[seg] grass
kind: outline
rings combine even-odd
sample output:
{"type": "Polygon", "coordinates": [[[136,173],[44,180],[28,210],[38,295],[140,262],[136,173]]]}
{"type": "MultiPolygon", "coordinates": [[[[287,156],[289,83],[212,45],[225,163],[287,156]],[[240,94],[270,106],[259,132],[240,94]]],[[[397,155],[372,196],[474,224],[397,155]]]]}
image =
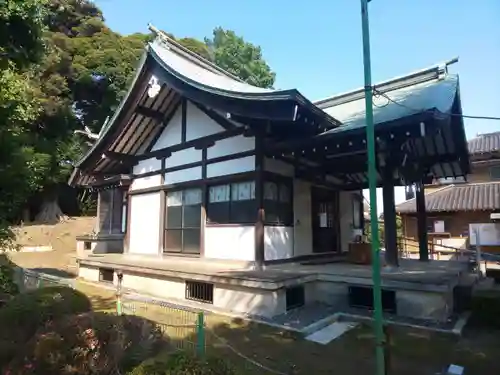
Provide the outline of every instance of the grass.
{"type": "MultiPolygon", "coordinates": [[[[206,314],[206,334],[207,352],[227,358],[241,373],[253,375],[270,373],[236,354],[227,347],[227,343],[243,355],[268,367],[287,374],[374,374],[374,340],[370,326],[361,325],[326,346],[310,342],[296,334],[259,324],[214,314],[206,314]]],[[[462,338],[420,330],[392,326],[390,352],[391,374],[400,375],[411,375],[434,374],[452,363],[465,366],[467,375],[500,374],[500,331],[494,332],[468,329],[462,338]]],[[[166,327],[165,331],[173,342],[179,347],[193,350],[196,340],[195,329],[191,327],[176,327],[183,324],[195,324],[196,314],[183,312],[175,309],[134,302],[136,309],[135,314],[154,320],[166,327]]],[[[78,289],[88,295],[92,302],[94,309],[104,311],[115,311],[115,295],[113,291],[78,282],[78,289]]]]}

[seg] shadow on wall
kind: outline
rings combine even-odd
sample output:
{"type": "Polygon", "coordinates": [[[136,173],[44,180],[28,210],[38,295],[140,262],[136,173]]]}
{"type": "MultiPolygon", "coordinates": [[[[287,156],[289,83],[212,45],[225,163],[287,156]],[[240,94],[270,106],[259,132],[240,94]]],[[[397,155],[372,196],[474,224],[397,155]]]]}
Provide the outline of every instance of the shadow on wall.
{"type": "Polygon", "coordinates": [[[264,246],[265,254],[265,260],[271,260],[288,259],[293,257],[294,244],[293,241],[293,235],[294,227],[279,227],[265,226],[265,242],[264,246]]]}

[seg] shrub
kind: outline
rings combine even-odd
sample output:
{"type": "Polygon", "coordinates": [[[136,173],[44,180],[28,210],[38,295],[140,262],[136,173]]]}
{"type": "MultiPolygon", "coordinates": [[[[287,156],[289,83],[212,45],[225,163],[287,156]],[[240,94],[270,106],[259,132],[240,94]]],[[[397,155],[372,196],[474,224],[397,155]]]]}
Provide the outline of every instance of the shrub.
{"type": "Polygon", "coordinates": [[[22,349],[35,333],[49,321],[53,319],[57,319],[65,315],[83,312],[90,311],[91,307],[90,302],[86,296],[80,292],[67,287],[47,287],[25,293],[19,294],[7,302],[4,307],[0,308],[0,368],[9,362],[18,351],[22,349]]]}
{"type": "Polygon", "coordinates": [[[8,373],[18,375],[36,374],[67,375],[88,375],[92,374],[107,375],[123,373],[155,353],[163,341],[161,333],[153,322],[136,316],[119,316],[103,313],[85,313],[79,315],[67,316],[55,321],[48,322],[29,342],[24,350],[15,357],[8,367],[8,373]]]}
{"type": "Polygon", "coordinates": [[[19,289],[15,282],[15,273],[14,264],[4,255],[0,253],[0,299],[6,299],[11,296],[19,293],[19,289]]]}
{"type": "Polygon", "coordinates": [[[204,358],[199,358],[187,352],[177,352],[166,356],[164,355],[147,360],[128,373],[128,375],[234,375],[236,374],[229,364],[220,358],[208,356],[204,358]]]}

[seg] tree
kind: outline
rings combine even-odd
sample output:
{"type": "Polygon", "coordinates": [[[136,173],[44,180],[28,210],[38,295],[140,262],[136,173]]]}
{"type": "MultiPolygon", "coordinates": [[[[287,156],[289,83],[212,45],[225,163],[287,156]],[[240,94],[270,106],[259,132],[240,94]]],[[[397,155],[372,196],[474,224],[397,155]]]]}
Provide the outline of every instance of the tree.
{"type": "Polygon", "coordinates": [[[258,87],[269,88],[273,86],[275,79],[275,74],[270,68],[263,58],[261,48],[245,41],[243,38],[238,36],[232,31],[218,27],[214,29],[212,38],[206,38],[205,42],[213,55],[213,60],[215,64],[242,79],[248,83],[258,87]]]}
{"type": "Polygon", "coordinates": [[[139,57],[143,51],[147,35],[139,34],[123,37],[106,27],[102,13],[90,0],[51,0],[44,20],[48,30],[45,36],[47,52],[39,65],[35,68],[35,74],[38,85],[38,95],[42,103],[43,110],[38,119],[38,126],[32,129],[30,143],[37,152],[43,157],[45,174],[39,185],[43,202],[35,220],[42,222],[57,222],[65,217],[59,206],[59,189],[61,184],[65,184],[72,170],[72,166],[84,153],[88,147],[88,141],[74,132],[88,128],[91,132],[98,133],[106,117],[114,110],[125,93],[139,57]]]}
{"type": "Polygon", "coordinates": [[[9,0],[1,2],[0,11],[0,197],[0,249],[8,246],[13,234],[9,228],[9,220],[16,216],[18,209],[36,187],[39,168],[36,151],[27,142],[30,128],[40,112],[40,104],[35,95],[36,91],[32,83],[33,76],[29,70],[31,64],[39,59],[44,47],[42,38],[43,26],[43,2],[34,0],[9,0]]]}

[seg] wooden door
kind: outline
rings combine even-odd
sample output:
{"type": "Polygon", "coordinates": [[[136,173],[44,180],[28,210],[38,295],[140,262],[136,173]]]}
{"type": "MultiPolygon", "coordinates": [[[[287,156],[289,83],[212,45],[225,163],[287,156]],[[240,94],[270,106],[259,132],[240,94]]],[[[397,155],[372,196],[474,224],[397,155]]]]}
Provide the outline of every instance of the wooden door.
{"type": "Polygon", "coordinates": [[[311,201],[312,227],[313,253],[340,252],[340,236],[339,213],[339,195],[337,191],[318,188],[313,188],[311,192],[311,201]]]}

